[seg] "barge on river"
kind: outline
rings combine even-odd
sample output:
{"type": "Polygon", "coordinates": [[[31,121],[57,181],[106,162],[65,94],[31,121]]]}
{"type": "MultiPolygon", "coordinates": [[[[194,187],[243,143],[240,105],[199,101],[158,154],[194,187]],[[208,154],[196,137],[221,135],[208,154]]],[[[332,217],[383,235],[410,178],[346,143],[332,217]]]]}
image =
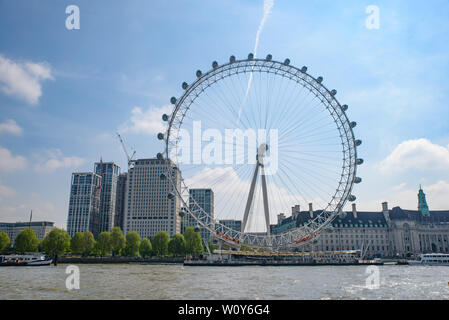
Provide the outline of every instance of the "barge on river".
{"type": "Polygon", "coordinates": [[[188,259],[184,261],[184,266],[319,266],[330,265],[334,266],[345,265],[382,265],[383,263],[380,259],[372,260],[363,260],[359,259],[360,254],[359,250],[324,252],[263,252],[245,251],[217,250],[212,254],[206,255],[201,259],[196,260],[188,259]]]}

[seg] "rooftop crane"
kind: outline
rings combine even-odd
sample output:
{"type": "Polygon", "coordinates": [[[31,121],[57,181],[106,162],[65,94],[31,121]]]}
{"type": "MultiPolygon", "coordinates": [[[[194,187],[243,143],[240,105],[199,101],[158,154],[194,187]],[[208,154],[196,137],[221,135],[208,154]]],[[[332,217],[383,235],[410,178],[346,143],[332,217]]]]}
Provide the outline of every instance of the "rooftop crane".
{"type": "Polygon", "coordinates": [[[129,155],[127,151],[123,140],[119,133],[117,131],[117,135],[121,143],[122,147],[123,150],[127,158],[128,164],[128,173],[131,164],[134,159],[135,154],[136,156],[136,152],[135,150],[131,156],[131,158],[129,155]]]}

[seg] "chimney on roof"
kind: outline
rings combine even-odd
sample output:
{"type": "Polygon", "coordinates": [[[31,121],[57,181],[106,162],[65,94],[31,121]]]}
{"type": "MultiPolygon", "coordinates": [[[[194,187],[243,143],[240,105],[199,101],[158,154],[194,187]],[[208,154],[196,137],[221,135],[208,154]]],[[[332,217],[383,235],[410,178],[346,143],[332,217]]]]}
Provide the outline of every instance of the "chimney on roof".
{"type": "Polygon", "coordinates": [[[390,225],[390,218],[388,206],[388,202],[383,202],[382,205],[382,209],[384,217],[387,223],[387,225],[390,225]]]}
{"type": "Polygon", "coordinates": [[[309,210],[310,218],[313,218],[313,207],[312,203],[309,203],[309,210]]]}
{"type": "Polygon", "coordinates": [[[300,210],[300,206],[298,205],[294,205],[296,206],[292,207],[292,215],[295,220],[299,214],[300,210]]]}
{"type": "Polygon", "coordinates": [[[356,204],[354,203],[352,203],[352,212],[355,219],[359,218],[358,217],[356,208],[356,204]]]}
{"type": "Polygon", "coordinates": [[[283,221],[285,218],[285,217],[284,213],[280,213],[279,215],[278,213],[278,225],[281,225],[283,221]]]}

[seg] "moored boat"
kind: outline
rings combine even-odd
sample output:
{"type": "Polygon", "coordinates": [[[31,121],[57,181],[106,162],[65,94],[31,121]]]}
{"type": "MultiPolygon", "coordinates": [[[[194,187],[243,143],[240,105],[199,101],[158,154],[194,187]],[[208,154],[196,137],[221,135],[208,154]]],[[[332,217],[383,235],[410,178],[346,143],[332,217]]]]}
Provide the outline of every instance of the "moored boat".
{"type": "Polygon", "coordinates": [[[0,255],[0,266],[44,266],[49,265],[53,262],[51,258],[47,258],[43,255],[37,254],[27,254],[23,255],[0,255]]]}
{"type": "Polygon", "coordinates": [[[449,266],[449,254],[437,253],[431,253],[429,254],[421,254],[420,256],[421,260],[409,260],[408,263],[410,265],[436,265],[449,266]]]}

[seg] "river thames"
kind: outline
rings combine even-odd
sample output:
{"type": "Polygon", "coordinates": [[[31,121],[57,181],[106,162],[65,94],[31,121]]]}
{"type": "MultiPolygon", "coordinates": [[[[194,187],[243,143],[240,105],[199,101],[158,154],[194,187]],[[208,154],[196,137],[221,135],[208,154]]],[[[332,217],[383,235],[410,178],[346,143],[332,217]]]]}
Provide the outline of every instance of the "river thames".
{"type": "Polygon", "coordinates": [[[185,267],[181,265],[138,265],[134,264],[92,265],[86,264],[78,265],[80,273],[80,289],[68,290],[66,286],[66,280],[70,275],[65,273],[67,265],[62,264],[55,267],[4,267],[0,269],[0,299],[196,299],[200,300],[217,299],[312,299],[316,300],[331,299],[449,299],[449,266],[398,266],[392,265],[378,266],[379,282],[378,288],[370,288],[367,284],[368,273],[366,266],[260,267],[185,267]]]}

